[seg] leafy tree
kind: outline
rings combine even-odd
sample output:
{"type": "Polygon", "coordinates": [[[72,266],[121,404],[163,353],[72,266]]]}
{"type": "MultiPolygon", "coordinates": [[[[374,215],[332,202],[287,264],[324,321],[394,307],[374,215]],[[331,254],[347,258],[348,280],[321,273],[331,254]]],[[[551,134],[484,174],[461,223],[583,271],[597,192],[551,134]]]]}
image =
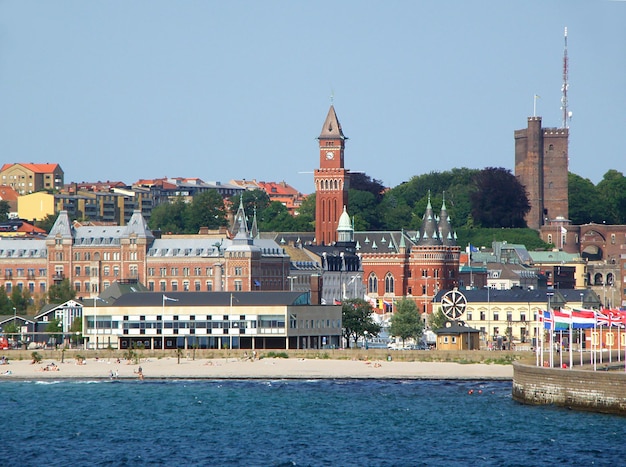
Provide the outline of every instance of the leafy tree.
{"type": "Polygon", "coordinates": [[[431,330],[435,330],[440,329],[444,327],[447,319],[441,308],[438,308],[435,312],[430,315],[428,319],[428,324],[431,330]]]}
{"type": "Polygon", "coordinates": [[[12,308],[13,306],[8,296],[4,285],[0,286],[0,313],[5,314],[11,312],[12,312],[12,308]]]}
{"type": "Polygon", "coordinates": [[[58,212],[57,214],[49,214],[44,218],[41,220],[35,222],[35,226],[40,228],[46,231],[46,232],[50,232],[58,216],[58,212]]]}
{"type": "Polygon", "coordinates": [[[8,334],[16,334],[20,333],[21,330],[19,325],[17,321],[11,321],[11,322],[4,325],[3,325],[2,329],[3,333],[8,334]]]}
{"type": "Polygon", "coordinates": [[[396,336],[401,338],[403,342],[407,339],[412,337],[417,342],[422,335],[424,327],[418,308],[414,301],[405,298],[397,302],[395,311],[391,319],[391,323],[389,331],[392,336],[396,336]]]}
{"type": "Polygon", "coordinates": [[[381,330],[381,326],[374,322],[372,317],[373,309],[369,303],[362,299],[349,299],[342,302],[342,315],[343,335],[346,340],[348,347],[350,347],[350,339],[352,339],[356,347],[356,343],[360,337],[364,337],[366,333],[371,336],[377,336],[381,330]]]}
{"type": "Polygon", "coordinates": [[[604,203],[600,192],[589,179],[585,179],[572,173],[568,173],[568,213],[570,219],[574,225],[582,225],[587,223],[596,222],[607,219],[608,212],[607,207],[604,203]]]}
{"type": "Polygon", "coordinates": [[[56,283],[49,288],[48,293],[48,298],[50,303],[55,304],[59,304],[64,303],[75,298],[77,292],[70,285],[69,279],[65,278],[60,283],[56,283]]]}
{"type": "Polygon", "coordinates": [[[471,215],[476,224],[482,227],[502,227],[515,228],[526,227],[524,217],[530,210],[530,205],[525,189],[518,180],[508,169],[488,167],[475,175],[473,179],[474,190],[471,194],[472,209],[471,215]]]}
{"type": "Polygon", "coordinates": [[[71,339],[72,343],[77,344],[82,341],[82,320],[80,317],[76,317],[72,322],[69,330],[71,333],[71,339]]]}
{"type": "Polygon", "coordinates": [[[8,219],[10,211],[11,211],[9,203],[5,200],[1,200],[0,203],[0,221],[3,221],[8,219]]]}
{"type": "Polygon", "coordinates": [[[384,184],[383,186],[382,181],[374,179],[363,173],[357,172],[350,172],[350,189],[354,190],[359,191],[367,192],[371,194],[379,201],[381,200],[385,189],[384,184]]]}
{"type": "Polygon", "coordinates": [[[207,227],[210,229],[215,229],[227,225],[226,210],[224,200],[218,191],[214,190],[209,190],[195,196],[187,211],[186,232],[197,232],[202,227],[207,227]]]}
{"type": "MultiPolygon", "coordinates": [[[[22,290],[18,287],[13,287],[11,292],[11,296],[10,300],[13,307],[15,307],[18,312],[26,311],[28,304],[28,299],[29,293],[26,297],[22,290]]],[[[27,289],[25,292],[28,293],[27,289]]]]}
{"type": "Polygon", "coordinates": [[[598,191],[602,195],[605,206],[608,208],[606,219],[600,220],[607,223],[626,224],[626,179],[622,173],[616,170],[612,169],[605,174],[602,181],[597,186],[598,191]]]}
{"type": "Polygon", "coordinates": [[[52,318],[48,323],[45,328],[45,332],[49,334],[52,339],[57,343],[62,339],[62,324],[61,319],[57,318],[52,318]]]}
{"type": "Polygon", "coordinates": [[[277,201],[274,201],[265,209],[260,218],[257,213],[258,226],[261,231],[282,231],[280,230],[292,231],[295,224],[294,218],[289,213],[286,207],[281,203],[277,201]],[[282,228],[286,226],[286,230],[282,228]]]}
{"type": "Polygon", "coordinates": [[[230,198],[230,209],[233,214],[237,213],[240,203],[240,199],[243,199],[243,206],[247,216],[252,217],[256,210],[257,217],[260,217],[264,211],[270,204],[270,199],[268,194],[264,190],[256,189],[255,190],[245,191],[240,195],[236,195],[230,198]]]}
{"type": "Polygon", "coordinates": [[[370,192],[350,189],[348,198],[349,200],[349,210],[348,214],[355,219],[355,226],[356,230],[380,230],[381,226],[381,220],[378,214],[378,208],[379,202],[376,196],[370,192]]]}
{"type": "Polygon", "coordinates": [[[149,223],[150,228],[154,230],[160,229],[161,231],[169,233],[186,233],[186,213],[188,206],[182,198],[178,198],[172,203],[164,203],[159,205],[152,210],[151,217],[149,223]]]}

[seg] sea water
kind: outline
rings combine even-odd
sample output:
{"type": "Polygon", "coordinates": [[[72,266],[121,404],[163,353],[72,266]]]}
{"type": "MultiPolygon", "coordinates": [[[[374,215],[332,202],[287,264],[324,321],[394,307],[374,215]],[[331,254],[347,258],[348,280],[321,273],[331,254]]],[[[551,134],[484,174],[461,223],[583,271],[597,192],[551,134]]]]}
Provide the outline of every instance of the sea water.
{"type": "Polygon", "coordinates": [[[619,465],[624,463],[623,445],[626,438],[626,418],[615,416],[573,411],[561,408],[524,406],[511,400],[511,382],[370,380],[184,380],[110,381],[0,382],[0,413],[2,418],[0,466],[135,465],[167,466],[174,465],[316,466],[521,465],[619,465]]]}

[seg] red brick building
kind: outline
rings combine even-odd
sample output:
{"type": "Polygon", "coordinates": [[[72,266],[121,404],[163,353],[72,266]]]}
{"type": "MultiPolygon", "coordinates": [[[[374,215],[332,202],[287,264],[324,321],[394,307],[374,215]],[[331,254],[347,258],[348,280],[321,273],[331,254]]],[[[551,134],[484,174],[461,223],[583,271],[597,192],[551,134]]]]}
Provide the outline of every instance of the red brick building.
{"type": "Polygon", "coordinates": [[[515,131],[515,175],[526,188],[531,208],[526,217],[527,227],[538,230],[542,226],[549,223],[551,219],[568,218],[568,144],[569,128],[541,128],[541,117],[528,117],[528,128],[515,131]]]}
{"type": "MultiPolygon", "coordinates": [[[[460,247],[456,246],[456,239],[448,218],[445,200],[437,217],[429,201],[419,232],[397,231],[354,232],[355,252],[361,258],[362,279],[367,297],[381,309],[392,311],[395,301],[405,297],[414,300],[422,312],[432,313],[431,300],[439,290],[450,289],[458,285],[460,247]]],[[[331,106],[319,137],[319,167],[314,173],[316,192],[316,244],[321,245],[331,245],[337,242],[339,220],[346,205],[349,214],[348,195],[349,172],[344,165],[345,137],[333,106],[331,106]]]]}

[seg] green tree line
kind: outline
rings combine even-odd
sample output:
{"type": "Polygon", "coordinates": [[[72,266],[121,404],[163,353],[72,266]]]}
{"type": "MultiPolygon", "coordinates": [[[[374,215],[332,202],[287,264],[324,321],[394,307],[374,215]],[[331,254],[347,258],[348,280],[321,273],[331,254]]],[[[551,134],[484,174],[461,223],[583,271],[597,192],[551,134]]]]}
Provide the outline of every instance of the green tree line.
{"type": "MultiPolygon", "coordinates": [[[[524,218],[530,207],[525,188],[508,169],[490,167],[483,169],[456,168],[448,171],[431,173],[415,176],[395,187],[386,189],[382,182],[362,173],[350,173],[349,211],[357,231],[419,230],[429,200],[437,216],[444,203],[461,246],[470,243],[480,246],[490,246],[494,240],[522,243],[531,249],[548,247],[539,237],[536,231],[526,228],[524,218]]],[[[611,169],[597,185],[577,175],[569,173],[569,216],[574,226],[589,223],[626,224],[626,177],[620,172],[611,169]]],[[[174,233],[197,233],[200,227],[217,228],[228,224],[228,211],[235,213],[239,205],[239,195],[231,198],[227,204],[216,192],[206,192],[195,197],[191,203],[185,203],[182,199],[154,208],[150,222],[151,228],[174,233]]],[[[244,207],[248,216],[256,215],[259,231],[276,231],[313,232],[315,227],[315,194],[308,195],[295,216],[290,215],[285,206],[278,202],[272,202],[263,190],[255,190],[242,193],[244,207]]]]}

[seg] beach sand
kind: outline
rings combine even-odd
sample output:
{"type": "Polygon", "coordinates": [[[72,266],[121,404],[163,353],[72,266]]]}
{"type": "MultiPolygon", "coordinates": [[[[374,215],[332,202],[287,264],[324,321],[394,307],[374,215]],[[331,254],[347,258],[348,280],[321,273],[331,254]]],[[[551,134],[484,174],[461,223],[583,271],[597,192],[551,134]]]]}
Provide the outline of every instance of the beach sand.
{"type": "Polygon", "coordinates": [[[78,365],[75,360],[61,362],[57,360],[45,359],[39,364],[32,364],[30,360],[11,360],[10,364],[0,366],[0,380],[40,380],[74,378],[81,379],[109,379],[112,373],[122,379],[137,379],[140,366],[145,379],[427,379],[508,380],[513,378],[513,365],[485,364],[463,364],[447,362],[418,362],[345,360],[290,358],[264,358],[255,360],[236,358],[195,359],[167,357],[143,359],[138,363],[123,360],[118,363],[116,359],[97,359],[90,358],[82,365],[78,365]],[[43,370],[53,362],[59,370],[43,370]]]}

